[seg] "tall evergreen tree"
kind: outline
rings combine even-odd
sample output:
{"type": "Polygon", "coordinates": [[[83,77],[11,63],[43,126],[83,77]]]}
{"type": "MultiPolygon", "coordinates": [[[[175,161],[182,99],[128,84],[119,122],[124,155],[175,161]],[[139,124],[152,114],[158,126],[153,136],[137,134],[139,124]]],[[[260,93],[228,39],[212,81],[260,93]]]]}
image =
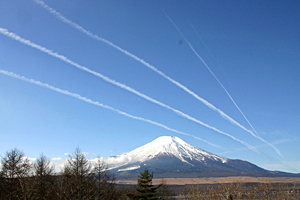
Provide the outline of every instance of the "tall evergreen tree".
{"type": "Polygon", "coordinates": [[[147,170],[149,169],[145,169],[144,172],[139,175],[138,183],[138,187],[136,188],[137,192],[136,196],[135,194],[135,199],[142,200],[154,200],[158,199],[159,195],[159,194],[156,190],[162,185],[157,186],[153,185],[152,182],[153,176],[153,172],[151,173],[147,170]]]}

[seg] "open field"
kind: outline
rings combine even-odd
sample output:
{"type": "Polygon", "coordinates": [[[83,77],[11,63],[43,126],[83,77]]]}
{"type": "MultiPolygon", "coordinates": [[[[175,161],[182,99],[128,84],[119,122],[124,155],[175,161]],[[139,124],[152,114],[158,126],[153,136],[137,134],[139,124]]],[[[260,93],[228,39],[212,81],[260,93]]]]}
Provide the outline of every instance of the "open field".
{"type": "MultiPolygon", "coordinates": [[[[164,178],[164,182],[165,180],[168,185],[179,185],[198,184],[208,184],[229,183],[285,183],[300,184],[300,177],[245,177],[239,176],[241,177],[221,177],[193,178],[164,178]]],[[[116,184],[126,184],[133,185],[137,184],[137,180],[117,180],[116,184]]],[[[160,184],[162,181],[162,179],[153,179],[153,183],[156,184],[160,184]]]]}

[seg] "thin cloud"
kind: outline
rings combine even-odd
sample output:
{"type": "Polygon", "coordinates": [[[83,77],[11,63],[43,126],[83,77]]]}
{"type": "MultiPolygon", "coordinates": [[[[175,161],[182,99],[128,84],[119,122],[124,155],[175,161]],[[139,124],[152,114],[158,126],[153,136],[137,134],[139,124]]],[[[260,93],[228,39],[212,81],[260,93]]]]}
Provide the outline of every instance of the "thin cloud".
{"type": "Polygon", "coordinates": [[[55,157],[51,159],[54,161],[59,161],[63,159],[60,157],[55,157]]]}
{"type": "Polygon", "coordinates": [[[30,163],[32,163],[36,161],[36,158],[31,158],[26,156],[21,158],[25,160],[26,159],[28,159],[30,163]]]}
{"type": "MultiPolygon", "coordinates": [[[[12,72],[9,72],[5,70],[0,69],[0,73],[11,77],[37,85],[54,91],[63,94],[70,96],[83,101],[87,103],[95,105],[115,112],[130,118],[146,122],[160,127],[173,132],[184,135],[189,136],[206,143],[217,148],[222,149],[224,149],[223,148],[219,146],[200,138],[190,134],[173,129],[163,124],[147,119],[140,117],[135,116],[119,110],[109,106],[105,105],[82,96],[78,94],[67,91],[53,86],[46,83],[42,83],[42,82],[27,78],[23,76],[21,76],[12,72]]],[[[63,154],[67,156],[71,155],[68,153],[63,154]]]]}
{"type": "Polygon", "coordinates": [[[262,167],[266,169],[280,171],[291,171],[293,173],[297,173],[300,166],[300,163],[299,162],[295,163],[293,163],[293,166],[291,166],[285,162],[281,162],[279,161],[278,163],[268,164],[262,164],[262,167]]]}
{"type": "MultiPolygon", "coordinates": [[[[272,145],[276,145],[285,143],[294,142],[300,139],[292,138],[294,139],[290,138],[285,138],[287,139],[282,139],[271,142],[272,145]]],[[[267,147],[270,145],[266,144],[263,144],[255,146],[256,149],[265,148],[263,147],[267,147]]],[[[247,148],[239,148],[236,150],[247,150],[247,148]]]]}
{"type": "Polygon", "coordinates": [[[10,32],[4,28],[0,28],[0,33],[13,39],[31,47],[39,50],[63,61],[77,68],[87,72],[96,76],[108,82],[128,91],[141,97],[149,101],[165,108],[172,111],[180,116],[181,116],[189,120],[197,123],[212,130],[229,137],[234,140],[246,146],[250,149],[256,152],[258,152],[255,148],[245,142],[241,140],[236,138],[233,136],[205,123],[190,116],[161,102],[150,97],[142,93],[137,91],[134,89],[130,87],[120,83],[105,76],[88,68],[81,65],[71,60],[64,56],[54,52],[42,46],[36,44],[19,36],[14,33],[10,32]]]}
{"type": "MultiPolygon", "coordinates": [[[[68,19],[60,13],[46,4],[41,0],[32,0],[47,10],[61,21],[73,27],[79,31],[94,39],[105,43],[121,52],[134,59],[155,72],[163,77],[197,99],[205,105],[211,109],[217,112],[225,119],[229,121],[233,124],[238,126],[246,131],[252,133],[252,132],[244,127],[236,121],[221,110],[210,103],[206,100],[199,96],[188,88],[177,81],[176,81],[162,72],[152,65],[135,55],[126,50],[103,38],[85,29],[81,26],[74,22],[68,19]]],[[[224,88],[227,93],[231,97],[225,88],[224,88]]],[[[185,40],[189,43],[185,38],[184,36],[183,36],[185,40]]],[[[207,47],[205,43],[203,42],[206,47],[207,47]]],[[[250,124],[253,129],[255,130],[252,126],[251,124],[250,124]]],[[[202,58],[200,59],[204,62],[202,58]]],[[[240,112],[242,111],[238,108],[240,112]]],[[[199,34],[198,34],[200,38],[201,38],[199,34]]],[[[248,123],[250,123],[247,119],[248,123]]],[[[244,115],[243,112],[242,115],[244,115]]]]}
{"type": "Polygon", "coordinates": [[[205,66],[209,71],[215,79],[223,89],[236,107],[254,131],[257,134],[255,134],[251,131],[247,129],[243,126],[228,116],[223,112],[219,112],[221,115],[222,116],[230,121],[234,124],[238,126],[248,132],[253,136],[272,147],[277,153],[279,155],[282,157],[283,157],[280,151],[274,146],[265,140],[260,137],[250,122],[242,111],[236,103],[230,94],[225,87],[220,81],[203,59],[194,48],[191,44],[186,38],[177,26],[169,16],[164,12],[165,15],[172,24],[180,34],[187,43],[188,44],[190,48],[194,53],[200,60],[205,66]]]}

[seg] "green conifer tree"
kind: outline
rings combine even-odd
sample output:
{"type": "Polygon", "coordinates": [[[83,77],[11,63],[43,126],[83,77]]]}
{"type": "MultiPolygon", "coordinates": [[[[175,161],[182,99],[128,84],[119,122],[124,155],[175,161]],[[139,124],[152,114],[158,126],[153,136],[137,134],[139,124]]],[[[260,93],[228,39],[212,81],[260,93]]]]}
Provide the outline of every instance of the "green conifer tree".
{"type": "Polygon", "coordinates": [[[152,183],[153,176],[153,172],[151,173],[146,169],[145,168],[144,172],[139,175],[138,183],[138,187],[136,188],[137,192],[136,196],[135,194],[135,199],[142,200],[157,200],[159,196],[158,192],[156,190],[161,186],[154,186],[152,183]]]}

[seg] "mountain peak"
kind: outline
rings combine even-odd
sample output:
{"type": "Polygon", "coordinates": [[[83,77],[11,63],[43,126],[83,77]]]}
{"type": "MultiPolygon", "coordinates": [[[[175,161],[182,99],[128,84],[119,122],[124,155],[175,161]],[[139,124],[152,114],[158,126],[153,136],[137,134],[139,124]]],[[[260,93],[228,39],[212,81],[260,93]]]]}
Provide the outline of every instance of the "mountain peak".
{"type": "Polygon", "coordinates": [[[177,137],[173,136],[163,136],[159,137],[153,141],[135,150],[148,150],[148,152],[152,151],[153,155],[153,156],[164,155],[173,156],[178,158],[184,162],[188,162],[187,159],[190,160],[195,160],[202,161],[206,159],[211,159],[226,162],[227,159],[210,153],[203,150],[199,148],[193,146],[187,143],[181,139],[177,137]]]}
{"type": "Polygon", "coordinates": [[[181,139],[177,137],[173,136],[162,136],[130,152],[122,154],[122,155],[107,159],[108,162],[113,168],[118,167],[132,163],[141,162],[164,156],[174,157],[186,163],[190,164],[190,161],[197,161],[204,162],[207,160],[211,160],[223,162],[223,163],[227,161],[227,159],[223,157],[207,152],[199,148],[193,146],[187,143],[181,139]]]}
{"type": "Polygon", "coordinates": [[[141,147],[153,148],[157,148],[155,147],[162,148],[166,148],[168,147],[169,149],[164,149],[167,151],[171,149],[170,148],[175,148],[179,144],[184,144],[185,142],[181,139],[177,137],[173,136],[161,136],[149,143],[141,147]]]}
{"type": "Polygon", "coordinates": [[[178,139],[182,140],[181,139],[175,136],[161,136],[152,141],[153,142],[169,143],[171,143],[175,140],[178,139]]]}

